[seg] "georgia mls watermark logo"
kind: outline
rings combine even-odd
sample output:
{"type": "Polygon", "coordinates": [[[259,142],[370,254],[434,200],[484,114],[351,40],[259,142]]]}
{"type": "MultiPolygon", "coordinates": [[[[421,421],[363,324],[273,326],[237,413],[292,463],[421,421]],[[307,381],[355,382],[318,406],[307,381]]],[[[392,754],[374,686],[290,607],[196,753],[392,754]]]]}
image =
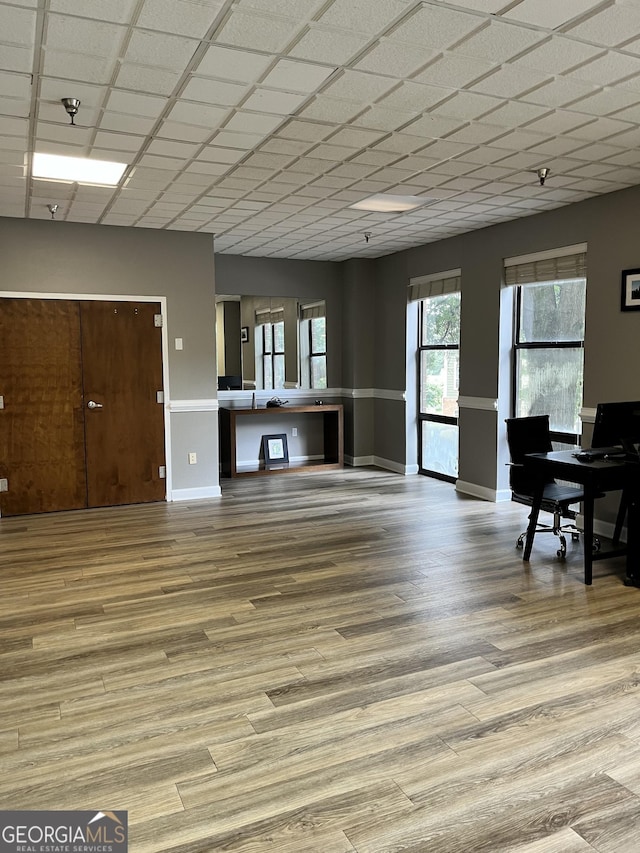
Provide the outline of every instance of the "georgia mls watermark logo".
{"type": "Polygon", "coordinates": [[[127,811],[0,811],[0,853],[128,853],[127,811]]]}

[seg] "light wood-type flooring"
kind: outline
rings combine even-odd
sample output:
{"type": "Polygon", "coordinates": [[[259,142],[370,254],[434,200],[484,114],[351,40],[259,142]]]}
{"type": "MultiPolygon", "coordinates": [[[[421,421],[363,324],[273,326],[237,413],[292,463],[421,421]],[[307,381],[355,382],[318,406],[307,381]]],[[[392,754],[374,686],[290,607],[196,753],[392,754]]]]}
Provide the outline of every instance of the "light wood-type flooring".
{"type": "Polygon", "coordinates": [[[583,585],[580,546],[572,545],[566,563],[558,562],[553,536],[537,536],[530,565],[523,564],[514,542],[526,523],[526,508],[509,503],[496,505],[458,495],[449,483],[367,469],[225,481],[221,500],[144,505],[0,520],[0,809],[127,809],[132,853],[503,853],[638,853],[640,849],[640,589],[624,587],[622,559],[596,563],[592,588],[583,585]]]}

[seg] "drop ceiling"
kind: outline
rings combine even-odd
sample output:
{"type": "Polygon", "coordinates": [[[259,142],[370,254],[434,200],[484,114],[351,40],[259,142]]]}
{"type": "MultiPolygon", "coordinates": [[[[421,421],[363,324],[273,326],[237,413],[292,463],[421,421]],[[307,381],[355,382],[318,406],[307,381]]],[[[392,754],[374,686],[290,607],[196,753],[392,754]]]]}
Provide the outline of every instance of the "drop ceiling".
{"type": "Polygon", "coordinates": [[[49,204],[59,204],[55,219],[133,227],[214,233],[216,251],[243,255],[331,260],[382,255],[640,184],[640,0],[468,0],[458,3],[409,0],[0,0],[0,216],[50,219],[49,204]],[[34,180],[30,174],[33,151],[127,162],[125,177],[116,189],[34,180]],[[406,214],[370,213],[350,206],[378,193],[420,196],[425,205],[406,214]],[[73,128],[61,102],[62,97],[78,97],[82,103],[73,128]],[[541,188],[535,170],[544,166],[552,171],[541,188]]]}

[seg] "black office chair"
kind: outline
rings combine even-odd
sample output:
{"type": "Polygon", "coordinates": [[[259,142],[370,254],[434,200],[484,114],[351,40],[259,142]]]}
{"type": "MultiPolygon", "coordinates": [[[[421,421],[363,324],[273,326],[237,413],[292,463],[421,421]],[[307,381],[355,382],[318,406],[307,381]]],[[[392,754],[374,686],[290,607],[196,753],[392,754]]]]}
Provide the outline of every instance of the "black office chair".
{"type": "MultiPolygon", "coordinates": [[[[551,441],[548,415],[543,415],[509,419],[506,420],[508,444],[511,458],[510,475],[510,484],[513,501],[532,507],[535,487],[537,480],[531,477],[524,463],[526,454],[551,452],[553,449],[551,441]]],[[[564,560],[567,550],[565,533],[570,533],[573,541],[578,540],[580,532],[575,524],[576,512],[569,507],[583,500],[585,494],[581,488],[558,484],[552,477],[544,485],[541,510],[553,514],[553,525],[538,524],[536,532],[550,532],[559,537],[560,547],[557,551],[557,556],[564,560]],[[563,525],[563,519],[567,519],[569,523],[563,525]]],[[[523,548],[527,533],[526,529],[517,539],[516,548],[523,548]]]]}

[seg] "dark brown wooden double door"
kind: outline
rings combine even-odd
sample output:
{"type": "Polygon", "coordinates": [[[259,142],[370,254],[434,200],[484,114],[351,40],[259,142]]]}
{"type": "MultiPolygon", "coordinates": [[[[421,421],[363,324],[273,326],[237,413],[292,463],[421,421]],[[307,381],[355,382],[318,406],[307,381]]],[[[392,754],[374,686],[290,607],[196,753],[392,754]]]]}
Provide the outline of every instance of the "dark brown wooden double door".
{"type": "Polygon", "coordinates": [[[163,500],[165,496],[164,408],[162,404],[162,363],[161,330],[153,319],[161,312],[159,303],[79,301],[0,298],[0,490],[0,514],[12,515],[163,500]]]}

